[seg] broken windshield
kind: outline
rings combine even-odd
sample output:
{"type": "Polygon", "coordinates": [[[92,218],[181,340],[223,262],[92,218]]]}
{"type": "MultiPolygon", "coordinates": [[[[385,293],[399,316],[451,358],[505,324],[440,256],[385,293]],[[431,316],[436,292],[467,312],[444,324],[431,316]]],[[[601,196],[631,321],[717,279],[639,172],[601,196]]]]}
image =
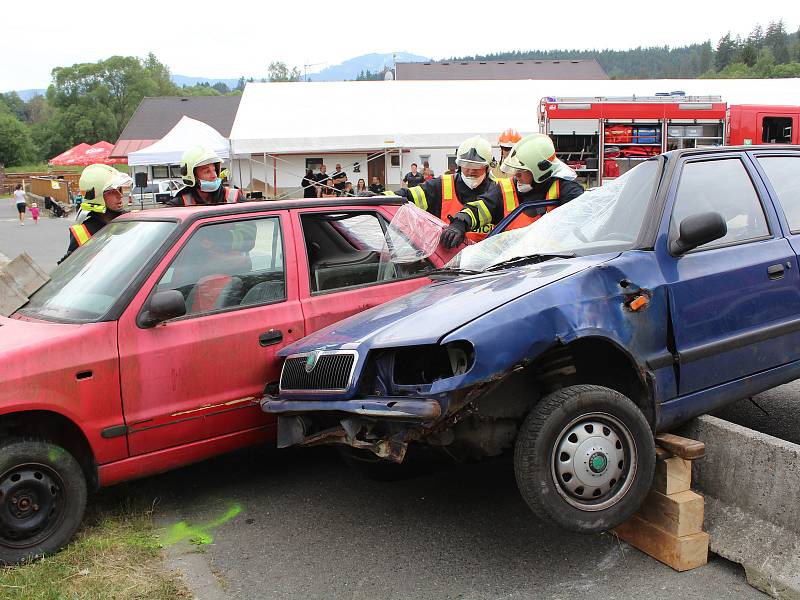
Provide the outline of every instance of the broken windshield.
{"type": "MultiPolygon", "coordinates": [[[[548,213],[529,226],[497,234],[464,249],[447,264],[445,268],[482,271],[516,258],[534,255],[551,256],[555,254],[584,256],[631,249],[639,236],[651,197],[658,180],[659,164],[658,160],[650,160],[640,164],[620,177],[601,186],[588,191],[564,205],[548,213]]],[[[510,266],[518,263],[509,262],[510,266]]]]}

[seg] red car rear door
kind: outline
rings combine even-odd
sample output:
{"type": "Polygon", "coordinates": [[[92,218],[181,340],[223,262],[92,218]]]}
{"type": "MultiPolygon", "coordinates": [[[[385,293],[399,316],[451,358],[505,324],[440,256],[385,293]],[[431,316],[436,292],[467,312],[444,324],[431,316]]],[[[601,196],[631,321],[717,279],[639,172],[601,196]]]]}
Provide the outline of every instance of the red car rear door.
{"type": "Polygon", "coordinates": [[[274,433],[274,419],[261,411],[257,401],[266,383],[279,380],[280,365],[275,356],[279,348],[305,335],[299,300],[295,257],[288,211],[277,211],[269,215],[226,217],[202,220],[193,225],[169,253],[140,290],[120,320],[119,342],[122,397],[127,427],[130,453],[136,455],[263,427],[274,433]],[[164,290],[180,290],[187,304],[187,315],[150,327],[143,327],[136,323],[153,293],[164,290]]]}

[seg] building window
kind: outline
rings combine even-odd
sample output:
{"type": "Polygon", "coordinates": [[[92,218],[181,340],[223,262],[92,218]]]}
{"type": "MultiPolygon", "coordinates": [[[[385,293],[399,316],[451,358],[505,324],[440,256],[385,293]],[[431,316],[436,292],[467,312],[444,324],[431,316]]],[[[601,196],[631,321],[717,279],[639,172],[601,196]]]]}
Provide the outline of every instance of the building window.
{"type": "Polygon", "coordinates": [[[314,157],[312,158],[306,158],[305,160],[306,170],[319,171],[321,166],[323,163],[323,157],[314,157]]]}
{"type": "Polygon", "coordinates": [[[456,156],[454,155],[448,155],[447,158],[448,169],[451,173],[455,173],[457,168],[456,161],[456,156]]]}
{"type": "Polygon", "coordinates": [[[400,156],[398,153],[394,153],[390,155],[390,166],[393,167],[400,167],[400,156]]]}
{"type": "Polygon", "coordinates": [[[156,166],[152,166],[152,180],[161,179],[169,179],[170,175],[169,174],[169,165],[160,165],[156,166]]]}
{"type": "Polygon", "coordinates": [[[171,165],[169,166],[170,178],[176,179],[180,179],[181,178],[180,165],[171,165]]]}

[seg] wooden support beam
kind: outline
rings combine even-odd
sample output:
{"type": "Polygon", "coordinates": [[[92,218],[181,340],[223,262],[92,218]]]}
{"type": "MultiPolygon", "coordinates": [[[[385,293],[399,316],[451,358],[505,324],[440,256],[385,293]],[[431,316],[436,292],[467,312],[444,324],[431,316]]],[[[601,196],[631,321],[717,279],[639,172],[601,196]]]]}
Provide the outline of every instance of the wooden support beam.
{"type": "Polygon", "coordinates": [[[652,489],[667,495],[679,493],[689,490],[691,486],[691,461],[673,455],[673,457],[657,461],[653,480],[652,489]]]}
{"type": "Polygon", "coordinates": [[[705,444],[700,441],[690,439],[667,433],[662,433],[655,437],[656,443],[673,454],[687,460],[693,460],[701,458],[705,455],[705,444]]]}
{"type": "Polygon", "coordinates": [[[676,493],[668,496],[652,490],[637,514],[638,516],[665,531],[677,537],[681,537],[698,533],[702,531],[704,516],[704,497],[690,490],[676,493]]]}
{"type": "Polygon", "coordinates": [[[678,571],[684,571],[698,567],[707,563],[709,537],[707,533],[701,532],[679,537],[665,531],[635,515],[614,530],[620,539],[641,550],[654,558],[678,571]]]}

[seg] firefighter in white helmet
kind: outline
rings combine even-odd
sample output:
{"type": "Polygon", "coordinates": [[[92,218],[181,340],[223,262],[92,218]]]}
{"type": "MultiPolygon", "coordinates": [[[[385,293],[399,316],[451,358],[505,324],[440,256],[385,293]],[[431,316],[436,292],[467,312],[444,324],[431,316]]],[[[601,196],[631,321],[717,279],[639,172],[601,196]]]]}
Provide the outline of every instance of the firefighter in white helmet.
{"type": "Polygon", "coordinates": [[[546,213],[584,193],[584,189],[576,180],[576,173],[556,157],[556,153],[552,140],[546,134],[536,133],[524,137],[515,144],[503,162],[502,169],[512,177],[497,180],[497,185],[464,209],[471,213],[473,219],[487,219],[496,224],[500,222],[521,204],[538,204],[524,209],[514,217],[513,221],[504,227],[504,231],[523,227],[529,225],[546,213]]]}
{"type": "Polygon", "coordinates": [[[443,234],[443,242],[448,243],[445,238],[451,226],[461,231],[459,244],[464,238],[465,232],[470,239],[479,240],[486,236],[491,227],[473,227],[469,221],[469,217],[460,213],[464,207],[495,186],[495,182],[489,175],[493,160],[490,142],[479,136],[473,136],[464,141],[459,147],[456,154],[456,163],[458,168],[456,174],[447,174],[430,179],[417,186],[397,190],[397,194],[406,198],[425,210],[451,225],[443,234]],[[460,214],[459,223],[455,220],[460,214]]]}
{"type": "Polygon", "coordinates": [[[88,212],[89,216],[79,224],[74,225],[69,228],[70,238],[67,253],[59,262],[63,261],[76,249],[84,244],[110,221],[123,213],[123,189],[132,186],[132,178],[127,174],[119,171],[112,166],[101,164],[94,164],[86,167],[80,176],[79,185],[83,198],[80,209],[88,212]]]}
{"type": "Polygon", "coordinates": [[[172,206],[183,206],[206,205],[242,202],[246,199],[240,189],[223,185],[223,178],[221,174],[222,159],[213,151],[203,146],[196,146],[184,152],[180,162],[181,175],[184,187],[167,203],[172,206]]]}

